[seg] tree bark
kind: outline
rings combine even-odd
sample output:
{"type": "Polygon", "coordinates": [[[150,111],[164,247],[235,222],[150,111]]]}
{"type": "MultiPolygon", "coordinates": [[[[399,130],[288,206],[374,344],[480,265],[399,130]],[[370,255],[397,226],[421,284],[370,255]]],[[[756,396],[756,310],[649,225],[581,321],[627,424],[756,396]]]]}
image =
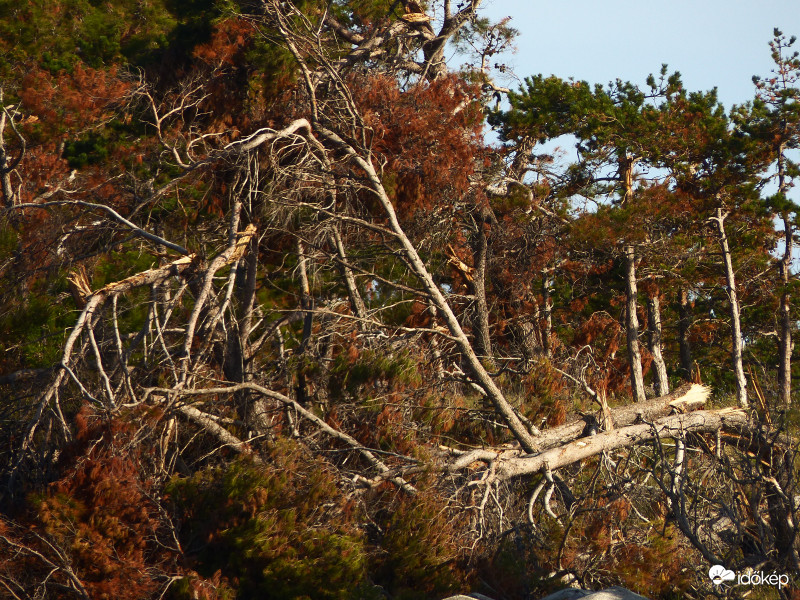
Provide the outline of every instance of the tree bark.
{"type": "Polygon", "coordinates": [[[727,218],[728,213],[723,214],[722,208],[717,208],[715,217],[710,218],[716,224],[725,270],[730,309],[732,346],[731,355],[732,365],[736,379],[737,387],[737,401],[742,408],[746,408],[748,404],[746,386],[747,384],[743,369],[742,352],[743,343],[741,331],[740,310],[731,253],[723,222],[727,218]]]}
{"type": "Polygon", "coordinates": [[[661,345],[662,333],[660,306],[660,301],[657,288],[648,299],[647,304],[648,330],[648,346],[653,358],[653,375],[655,392],[657,396],[663,396],[669,393],[669,384],[666,366],[663,358],[661,345]]]}
{"type": "Polygon", "coordinates": [[[626,331],[631,379],[632,395],[635,401],[640,402],[646,400],[641,362],[641,356],[638,339],[639,331],[639,326],[637,312],[637,287],[635,271],[635,254],[633,246],[626,246],[624,250],[625,260],[625,271],[627,303],[626,308],[626,331]]]}

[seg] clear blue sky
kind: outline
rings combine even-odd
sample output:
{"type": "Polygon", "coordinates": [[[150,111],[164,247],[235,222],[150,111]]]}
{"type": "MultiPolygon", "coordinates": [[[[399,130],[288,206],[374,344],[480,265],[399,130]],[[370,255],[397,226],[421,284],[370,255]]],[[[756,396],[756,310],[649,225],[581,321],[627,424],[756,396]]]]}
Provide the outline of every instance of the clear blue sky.
{"type": "MultiPolygon", "coordinates": [[[[800,2],[783,0],[672,0],[665,2],[618,0],[527,1],[523,0],[485,0],[482,13],[495,21],[508,15],[513,18],[511,25],[521,32],[517,40],[518,52],[504,59],[520,78],[539,73],[603,84],[617,78],[643,85],[648,73],[657,73],[663,63],[668,63],[671,71],[680,70],[686,88],[691,91],[718,88],[720,99],[727,109],[752,98],[755,92],[751,79],[753,75],[768,75],[772,65],[768,44],[775,26],[787,34],[800,36],[800,2]]],[[[800,50],[800,39],[794,47],[800,50]]],[[[504,84],[516,87],[511,81],[504,84]]]]}

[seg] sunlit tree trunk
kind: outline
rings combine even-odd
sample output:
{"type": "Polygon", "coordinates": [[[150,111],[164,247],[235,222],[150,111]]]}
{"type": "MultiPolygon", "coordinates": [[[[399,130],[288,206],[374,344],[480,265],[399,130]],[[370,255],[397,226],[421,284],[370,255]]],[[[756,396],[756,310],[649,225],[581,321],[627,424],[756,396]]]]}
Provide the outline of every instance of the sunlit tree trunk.
{"type": "Polygon", "coordinates": [[[633,246],[626,246],[624,250],[625,260],[625,272],[627,304],[626,309],[626,331],[630,369],[632,395],[635,401],[639,402],[645,400],[644,386],[640,351],[638,339],[639,327],[637,312],[637,288],[635,270],[635,254],[633,246]]]}
{"type": "Polygon", "coordinates": [[[789,269],[791,260],[792,244],[792,225],[787,216],[784,216],[785,240],[785,251],[780,263],[780,272],[783,289],[781,295],[779,319],[779,366],[778,377],[779,399],[786,407],[791,403],[791,376],[792,338],[791,303],[790,293],[788,289],[789,279],[789,269]]]}
{"type": "MultiPolygon", "coordinates": [[[[782,217],[784,228],[784,252],[779,264],[781,284],[782,288],[779,315],[779,357],[778,382],[779,400],[785,406],[791,405],[791,366],[792,344],[791,301],[788,287],[793,246],[793,227],[787,211],[783,210],[782,217]]],[[[782,143],[778,151],[778,194],[785,194],[787,187],[784,147],[782,143]]]]}
{"type": "Polygon", "coordinates": [[[623,155],[619,156],[618,173],[619,180],[622,186],[622,190],[620,203],[623,206],[627,205],[631,198],[633,193],[633,170],[637,160],[632,157],[628,152],[623,155]]]}
{"type": "Polygon", "coordinates": [[[652,295],[648,297],[647,306],[648,328],[648,346],[653,358],[653,371],[655,392],[657,396],[662,396],[669,393],[669,385],[666,366],[663,358],[661,345],[662,333],[660,307],[660,301],[657,288],[652,295]]]}
{"type": "Polygon", "coordinates": [[[746,383],[743,367],[742,354],[743,341],[741,331],[740,310],[730,248],[723,221],[727,218],[728,213],[723,214],[722,209],[717,207],[715,217],[710,218],[716,225],[724,263],[730,309],[732,348],[731,353],[732,363],[737,385],[737,400],[740,406],[744,408],[748,406],[746,383]]]}
{"type": "Polygon", "coordinates": [[[300,301],[301,307],[304,312],[304,322],[302,336],[301,347],[304,351],[309,342],[311,334],[313,321],[313,299],[310,292],[310,286],[307,271],[307,259],[302,241],[298,238],[296,246],[297,250],[299,279],[301,296],[300,301]]]}
{"type": "MultiPolygon", "coordinates": [[[[252,248],[239,263],[237,268],[244,271],[243,284],[238,287],[236,294],[242,317],[230,324],[227,331],[223,369],[226,379],[236,383],[247,383],[253,379],[246,366],[250,357],[249,336],[256,299],[257,269],[258,263],[257,248],[252,248]]],[[[270,415],[272,411],[263,398],[259,397],[248,390],[240,390],[234,394],[237,410],[247,426],[259,436],[272,437],[271,429],[272,425],[270,415]]]]}

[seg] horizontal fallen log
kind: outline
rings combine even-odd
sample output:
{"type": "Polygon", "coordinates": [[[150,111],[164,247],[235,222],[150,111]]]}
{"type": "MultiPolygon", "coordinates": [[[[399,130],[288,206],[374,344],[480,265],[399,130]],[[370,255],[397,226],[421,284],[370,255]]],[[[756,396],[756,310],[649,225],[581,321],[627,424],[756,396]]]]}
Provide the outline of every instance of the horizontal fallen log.
{"type": "Polygon", "coordinates": [[[554,470],[606,452],[629,447],[659,438],[678,437],[690,432],[701,433],[727,429],[742,434],[750,429],[749,415],[745,410],[727,408],[718,410],[706,410],[668,416],[649,422],[644,422],[577,439],[558,447],[552,448],[540,453],[506,458],[496,453],[495,466],[495,474],[498,479],[506,480],[547,470],[554,470]]]}
{"type": "MultiPolygon", "coordinates": [[[[687,383],[677,388],[669,394],[647,401],[614,408],[610,411],[615,428],[624,427],[639,421],[653,421],[658,418],[674,413],[684,413],[696,410],[704,406],[710,394],[710,389],[706,386],[691,383],[687,383]]],[[[583,419],[544,431],[536,439],[537,450],[542,451],[558,446],[583,436],[587,423],[583,419]]]]}

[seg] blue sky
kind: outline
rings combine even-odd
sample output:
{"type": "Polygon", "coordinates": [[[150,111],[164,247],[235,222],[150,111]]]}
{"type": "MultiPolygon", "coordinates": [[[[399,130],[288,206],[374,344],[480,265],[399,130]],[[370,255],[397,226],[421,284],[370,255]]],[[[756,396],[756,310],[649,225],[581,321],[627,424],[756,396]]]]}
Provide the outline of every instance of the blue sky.
{"type": "MultiPolygon", "coordinates": [[[[750,1],[742,0],[672,0],[668,2],[617,0],[592,1],[584,0],[535,2],[520,0],[485,0],[483,14],[495,20],[508,16],[513,18],[512,25],[520,31],[517,54],[504,58],[519,78],[538,73],[586,80],[592,83],[604,83],[619,78],[643,85],[648,74],[658,72],[662,63],[667,63],[671,71],[680,70],[687,90],[707,90],[717,86],[720,99],[728,109],[753,97],[754,89],[751,79],[753,75],[768,75],[772,65],[768,45],[775,26],[786,34],[800,36],[800,5],[797,1],[773,0],[750,1]]],[[[800,50],[800,40],[794,46],[800,50]]]]}

